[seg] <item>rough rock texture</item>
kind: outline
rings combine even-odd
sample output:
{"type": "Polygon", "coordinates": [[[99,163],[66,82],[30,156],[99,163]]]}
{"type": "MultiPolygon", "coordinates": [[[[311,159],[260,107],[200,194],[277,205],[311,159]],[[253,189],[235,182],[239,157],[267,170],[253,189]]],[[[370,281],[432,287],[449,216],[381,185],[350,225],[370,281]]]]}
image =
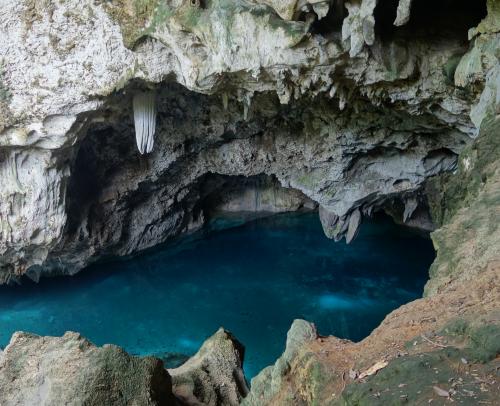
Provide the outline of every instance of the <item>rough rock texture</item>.
{"type": "Polygon", "coordinates": [[[248,389],[242,368],[244,357],[244,347],[229,333],[221,328],[213,336],[206,340],[198,352],[180,367],[169,370],[175,395],[183,404],[192,405],[206,405],[210,406],[225,405],[231,406],[239,405],[243,397],[247,395],[248,389]]]}
{"type": "Polygon", "coordinates": [[[459,404],[495,404],[500,394],[500,379],[498,375],[500,346],[499,302],[500,292],[500,269],[497,264],[486,269],[473,281],[408,304],[389,314],[379,327],[366,339],[358,343],[336,338],[311,335],[297,346],[292,354],[287,348],[286,364],[281,357],[274,366],[266,368],[252,380],[251,391],[242,403],[252,405],[367,405],[410,404],[443,404],[445,398],[433,388],[437,387],[448,393],[445,397],[459,404]]]}
{"type": "Polygon", "coordinates": [[[275,364],[264,369],[251,381],[251,385],[252,389],[248,396],[243,400],[242,405],[256,405],[271,404],[272,399],[286,386],[286,380],[287,374],[290,370],[291,364],[297,356],[302,346],[307,345],[307,343],[316,340],[318,336],[314,325],[304,320],[295,320],[287,334],[286,347],[282,356],[277,360],[275,364]]]}
{"type": "MultiPolygon", "coordinates": [[[[458,404],[496,404],[500,396],[499,358],[500,350],[500,233],[496,219],[500,218],[500,150],[499,146],[500,118],[499,76],[497,60],[499,47],[498,27],[491,29],[492,18],[488,16],[471,34],[475,39],[471,50],[460,60],[454,79],[472,88],[480,83],[484,85],[481,100],[470,112],[478,124],[478,136],[475,142],[463,150],[459,157],[457,171],[430,178],[426,183],[426,195],[433,221],[439,228],[432,235],[438,255],[432,267],[424,298],[405,305],[390,314],[370,336],[357,344],[330,336],[305,341],[288,361],[289,367],[281,370],[277,388],[262,382],[257,377],[247,398],[249,402],[271,405],[343,405],[442,404],[453,401],[458,404]],[[481,34],[481,27],[491,27],[481,34]]],[[[336,216],[320,209],[320,217],[333,231],[346,225],[336,216]]],[[[489,12],[497,16],[497,2],[488,2],[489,12]]],[[[414,210],[415,204],[409,199],[404,212],[414,210]]],[[[401,208],[390,209],[401,212],[401,208]]]]}
{"type": "Polygon", "coordinates": [[[313,1],[279,2],[301,12],[279,16],[278,2],[248,1],[129,0],[44,2],[4,0],[0,12],[0,103],[0,167],[0,282],[11,282],[26,274],[36,279],[41,275],[76,272],[101,257],[134,253],[204,224],[206,186],[213,174],[229,176],[271,176],[284,188],[295,189],[330,213],[332,229],[325,225],[326,234],[337,239],[354,236],[361,217],[399,201],[413,209],[414,202],[425,202],[423,187],[428,178],[457,168],[457,155],[476,137],[497,77],[495,2],[490,0],[490,15],[478,26],[485,13],[479,4],[448,8],[437,5],[433,15],[416,5],[407,24],[395,28],[396,13],[405,21],[409,3],[401,1],[398,8],[385,1],[364,0],[354,3],[313,1]],[[132,95],[153,87],[159,98],[154,152],[141,159],[134,147],[132,95]]]}
{"type": "Polygon", "coordinates": [[[171,390],[171,380],[161,361],[154,358],[141,358],[130,356],[118,347],[111,345],[97,347],[76,333],[68,332],[62,337],[42,337],[25,333],[15,333],[0,358],[0,404],[8,406],[45,405],[172,405],[174,401],[171,390]]]}

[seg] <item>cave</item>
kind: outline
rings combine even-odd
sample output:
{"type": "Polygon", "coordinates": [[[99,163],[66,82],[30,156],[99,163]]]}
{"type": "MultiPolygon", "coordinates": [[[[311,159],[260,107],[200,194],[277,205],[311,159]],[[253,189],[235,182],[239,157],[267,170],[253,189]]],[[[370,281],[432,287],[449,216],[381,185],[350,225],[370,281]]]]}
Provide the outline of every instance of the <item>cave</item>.
{"type": "Polygon", "coordinates": [[[0,405],[38,404],[188,406],[261,406],[433,404],[495,404],[500,397],[498,366],[500,351],[500,224],[497,220],[500,198],[499,2],[495,0],[139,0],[4,1],[0,23],[0,355],[0,405]]]}
{"type": "Polygon", "coordinates": [[[335,0],[331,2],[330,7],[326,16],[321,19],[314,21],[311,28],[311,33],[315,34],[319,34],[324,36],[335,35],[335,33],[340,34],[342,27],[343,21],[347,14],[347,10],[344,5],[344,0],[335,0]]]}
{"type": "MultiPolygon", "coordinates": [[[[223,179],[219,176],[210,176],[202,183],[212,191],[200,204],[211,216],[203,228],[134,257],[98,263],[71,278],[43,279],[37,284],[27,282],[15,289],[0,287],[0,309],[16,302],[15,310],[2,310],[0,320],[0,345],[5,346],[13,331],[23,330],[45,335],[59,335],[68,330],[78,330],[99,346],[112,341],[130,353],[143,356],[152,355],[163,359],[167,368],[176,368],[192,356],[213,331],[223,325],[245,342],[245,375],[249,380],[281,354],[284,336],[293,319],[306,319],[315,323],[322,333],[357,341],[369,335],[391,310],[421,296],[428,268],[434,258],[434,250],[429,239],[397,225],[381,213],[365,223],[352,245],[334,242],[324,236],[316,208],[294,196],[294,205],[288,213],[255,212],[269,200],[262,197],[275,182],[270,178],[223,179]]],[[[274,189],[272,195],[287,192],[274,189]]]]}
{"type": "MultiPolygon", "coordinates": [[[[311,320],[325,333],[356,341],[366,338],[391,310],[421,296],[435,254],[428,233],[433,229],[425,199],[409,194],[419,204],[407,215],[406,196],[397,194],[410,180],[404,176],[394,181],[393,192],[363,204],[364,221],[352,244],[338,243],[326,237],[318,210],[320,204],[307,194],[307,181],[295,182],[283,177],[282,166],[269,166],[280,158],[287,164],[297,152],[274,148],[275,143],[295,142],[303,148],[310,142],[297,118],[306,107],[300,104],[281,107],[273,95],[262,95],[254,102],[249,120],[244,119],[240,102],[225,108],[219,97],[195,94],[169,82],[157,88],[157,130],[154,152],[142,155],[135,142],[131,97],[143,84],[137,81],[111,97],[104,108],[93,117],[74,154],[67,194],[67,221],[64,240],[60,243],[58,261],[51,265],[62,273],[74,272],[58,266],[86,262],[88,268],[69,279],[42,280],[34,270],[26,274],[39,284],[25,282],[14,291],[2,291],[2,303],[17,302],[17,310],[31,315],[19,323],[0,324],[2,346],[14,330],[27,330],[42,334],[58,335],[67,330],[81,331],[95,343],[115,342],[132,354],[159,356],[171,369],[185,362],[220,324],[227,327],[245,342],[245,374],[250,379],[280,355],[286,330],[295,318],[311,320]],[[251,155],[239,149],[239,143],[251,143],[251,155]],[[87,307],[92,317],[76,311],[87,307]],[[278,132],[283,131],[284,141],[276,141],[278,132]],[[218,114],[225,127],[219,129],[218,114]],[[171,338],[160,344],[162,337],[171,338]]],[[[427,130],[404,142],[411,163],[413,154],[429,173],[456,169],[456,154],[452,149],[431,147],[434,143],[427,130]]],[[[354,179],[380,161],[402,156],[399,136],[351,158],[344,172],[354,179]]],[[[299,170],[298,178],[303,180],[305,167],[299,170]]]]}

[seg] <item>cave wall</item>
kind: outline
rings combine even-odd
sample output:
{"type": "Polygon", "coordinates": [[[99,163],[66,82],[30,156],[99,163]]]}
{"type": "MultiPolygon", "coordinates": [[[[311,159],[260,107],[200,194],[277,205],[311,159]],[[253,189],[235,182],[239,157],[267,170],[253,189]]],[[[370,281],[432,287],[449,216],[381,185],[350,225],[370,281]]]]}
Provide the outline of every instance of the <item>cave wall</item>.
{"type": "MultiPolygon", "coordinates": [[[[305,8],[288,14],[272,2],[248,1],[190,1],[40,2],[5,2],[0,30],[6,41],[0,44],[2,101],[0,142],[2,177],[0,264],[2,282],[13,281],[26,272],[36,280],[41,274],[74,273],[92,261],[108,256],[133,254],[204,223],[199,207],[201,179],[209,173],[227,176],[272,176],[284,188],[298,191],[319,206],[326,235],[336,239],[354,236],[362,217],[398,200],[407,221],[415,207],[426,207],[424,185],[427,178],[457,169],[457,155],[476,138],[487,107],[496,93],[495,28],[490,14],[472,31],[484,16],[485,7],[474,6],[467,18],[454,18],[463,13],[464,5],[448,11],[450,24],[434,20],[422,28],[422,11],[417,9],[412,20],[410,2],[399,2],[394,23],[380,16],[393,15],[396,2],[306,2],[305,8]],[[156,142],[153,153],[142,157],[135,149],[131,106],[134,93],[144,88],[155,89],[158,106],[156,142]]],[[[286,4],[293,9],[298,3],[291,1],[286,4]]]]}

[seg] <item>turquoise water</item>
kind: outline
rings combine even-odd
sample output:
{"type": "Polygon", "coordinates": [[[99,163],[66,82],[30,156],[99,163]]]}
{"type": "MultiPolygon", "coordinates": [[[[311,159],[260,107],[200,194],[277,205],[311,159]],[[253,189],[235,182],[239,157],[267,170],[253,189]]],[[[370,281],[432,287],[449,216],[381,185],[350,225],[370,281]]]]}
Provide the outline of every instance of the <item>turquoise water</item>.
{"type": "Polygon", "coordinates": [[[22,330],[44,335],[61,335],[67,330],[79,331],[96,344],[115,343],[135,354],[155,354],[165,358],[171,364],[197,351],[204,340],[222,326],[234,333],[246,346],[245,371],[249,379],[265,366],[273,363],[283,350],[287,331],[293,319],[302,318],[316,323],[320,333],[358,340],[368,335],[391,310],[420,296],[434,255],[431,242],[385,220],[365,222],[356,240],[351,245],[329,241],[323,234],[317,213],[307,213],[276,216],[251,222],[237,227],[202,233],[130,260],[97,265],[75,276],[43,280],[38,284],[27,282],[20,286],[0,287],[0,346],[6,346],[13,331],[22,330]]]}

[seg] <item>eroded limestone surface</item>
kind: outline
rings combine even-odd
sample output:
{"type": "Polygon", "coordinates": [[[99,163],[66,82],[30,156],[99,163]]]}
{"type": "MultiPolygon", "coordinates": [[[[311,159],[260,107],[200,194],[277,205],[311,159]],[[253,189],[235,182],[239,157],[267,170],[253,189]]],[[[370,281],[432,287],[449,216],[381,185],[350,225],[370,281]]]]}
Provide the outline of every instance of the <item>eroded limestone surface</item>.
{"type": "Polygon", "coordinates": [[[87,1],[41,2],[4,0],[0,18],[1,98],[0,140],[1,174],[0,226],[1,282],[13,281],[26,272],[35,279],[44,274],[73,273],[102,256],[132,254],[204,223],[203,213],[193,213],[202,178],[211,172],[231,176],[273,175],[283,187],[298,190],[329,214],[330,221],[323,222],[327,236],[337,239],[354,236],[363,217],[398,201],[406,207],[404,218],[409,222],[415,206],[426,208],[423,186],[427,178],[457,168],[457,155],[476,137],[487,107],[497,94],[498,64],[495,54],[499,38],[494,24],[495,2],[488,2],[490,13],[467,38],[467,31],[484,16],[480,8],[454,16],[427,21],[419,8],[409,19],[410,2],[401,1],[396,11],[387,2],[363,1],[359,3],[304,1],[277,2],[243,1],[87,1]],[[134,131],[132,105],[133,95],[153,88],[157,95],[155,149],[141,160],[132,148],[134,131]],[[96,188],[75,217],[75,192],[81,199],[86,185],[74,182],[87,168],[78,167],[79,159],[88,159],[94,170],[96,188]],[[98,217],[88,217],[88,205],[101,212],[98,217]],[[94,149],[94,156],[82,157],[86,149],[94,149]],[[382,17],[394,13],[394,22],[382,17]]]}
{"type": "Polygon", "coordinates": [[[185,404],[201,404],[210,406],[225,405],[231,406],[238,405],[247,394],[249,390],[242,369],[244,357],[244,347],[232,334],[221,328],[211,337],[206,340],[198,352],[182,365],[177,368],[168,370],[172,378],[173,390],[177,398],[185,404]]]}
{"type": "Polygon", "coordinates": [[[83,405],[122,405],[126,404],[155,405],[172,405],[174,401],[171,390],[171,380],[161,361],[153,358],[141,358],[130,356],[118,347],[111,345],[97,347],[77,333],[68,332],[63,337],[42,337],[26,333],[15,333],[0,358],[0,404],[5,405],[58,405],[62,404],[83,405]]]}

